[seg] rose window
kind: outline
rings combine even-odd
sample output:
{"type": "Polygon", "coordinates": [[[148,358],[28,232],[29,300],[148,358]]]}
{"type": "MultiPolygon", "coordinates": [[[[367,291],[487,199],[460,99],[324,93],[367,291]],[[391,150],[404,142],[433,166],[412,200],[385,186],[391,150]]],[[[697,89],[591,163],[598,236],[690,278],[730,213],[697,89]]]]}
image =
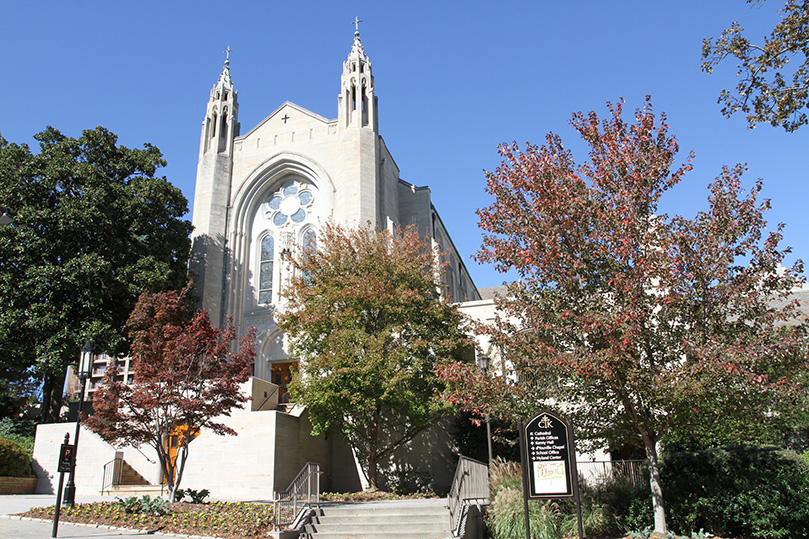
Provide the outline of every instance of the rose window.
{"type": "Polygon", "coordinates": [[[280,227],[290,222],[296,224],[302,223],[311,212],[314,200],[314,193],[305,185],[294,181],[283,186],[272,195],[268,202],[268,211],[265,213],[274,225],[280,227]]]}

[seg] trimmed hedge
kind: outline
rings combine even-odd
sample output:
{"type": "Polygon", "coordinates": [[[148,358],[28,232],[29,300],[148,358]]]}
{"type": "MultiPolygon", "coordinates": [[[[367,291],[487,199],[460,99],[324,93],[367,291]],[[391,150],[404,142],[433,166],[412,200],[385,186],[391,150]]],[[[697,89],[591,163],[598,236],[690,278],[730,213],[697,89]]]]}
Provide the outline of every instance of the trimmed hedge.
{"type": "Polygon", "coordinates": [[[5,438],[0,438],[0,476],[21,477],[29,477],[32,473],[32,457],[19,443],[11,439],[5,438]]]}
{"type": "Polygon", "coordinates": [[[809,537],[809,465],[797,453],[769,446],[736,446],[692,452],[674,453],[666,456],[661,470],[668,519],[670,528],[681,533],[704,529],[723,537],[756,538],[783,538],[796,539],[809,537]]]}

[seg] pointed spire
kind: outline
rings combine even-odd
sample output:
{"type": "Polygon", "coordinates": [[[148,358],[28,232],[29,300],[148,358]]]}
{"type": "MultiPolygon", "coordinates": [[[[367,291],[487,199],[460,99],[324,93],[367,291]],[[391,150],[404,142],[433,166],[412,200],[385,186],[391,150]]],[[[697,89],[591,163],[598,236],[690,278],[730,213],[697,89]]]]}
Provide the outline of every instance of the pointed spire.
{"type": "Polygon", "coordinates": [[[217,85],[232,86],[232,82],[230,74],[229,59],[229,54],[234,51],[228,45],[227,50],[223,51],[226,55],[226,59],[224,63],[223,70],[218,81],[217,85]]]}
{"type": "Polygon", "coordinates": [[[353,125],[357,127],[370,127],[377,129],[376,102],[374,95],[372,68],[371,63],[366,55],[361,42],[359,28],[360,19],[356,17],[351,23],[355,25],[354,40],[351,50],[347,58],[343,63],[343,72],[341,78],[341,93],[339,98],[338,123],[344,128],[353,125]]]}
{"type": "Polygon", "coordinates": [[[360,59],[367,60],[360,38],[359,27],[359,23],[363,21],[356,16],[353,22],[351,23],[355,25],[354,41],[351,50],[349,54],[349,58],[355,57],[360,59]]]}

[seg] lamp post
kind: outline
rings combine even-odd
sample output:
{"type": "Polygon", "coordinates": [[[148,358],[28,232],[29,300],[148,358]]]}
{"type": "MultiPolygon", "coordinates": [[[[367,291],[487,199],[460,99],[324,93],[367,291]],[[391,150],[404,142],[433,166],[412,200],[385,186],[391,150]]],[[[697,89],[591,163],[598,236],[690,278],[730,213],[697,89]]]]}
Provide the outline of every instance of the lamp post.
{"type": "Polygon", "coordinates": [[[89,377],[92,364],[92,357],[93,351],[92,344],[88,341],[82,349],[77,375],[81,381],[81,389],[79,407],[76,422],[76,427],[74,439],[74,457],[69,474],[68,481],[65,487],[64,494],[63,506],[68,507],[72,507],[75,502],[75,487],[74,478],[79,439],[81,414],[83,411],[83,406],[85,394],[86,381],[89,377]]]}
{"type": "MultiPolygon", "coordinates": [[[[488,450],[488,461],[490,465],[493,459],[492,440],[490,425],[490,421],[489,414],[487,414],[486,417],[487,442],[488,450]]],[[[478,357],[478,364],[483,371],[484,376],[488,376],[488,371],[490,364],[490,357],[483,355],[478,357]]]]}

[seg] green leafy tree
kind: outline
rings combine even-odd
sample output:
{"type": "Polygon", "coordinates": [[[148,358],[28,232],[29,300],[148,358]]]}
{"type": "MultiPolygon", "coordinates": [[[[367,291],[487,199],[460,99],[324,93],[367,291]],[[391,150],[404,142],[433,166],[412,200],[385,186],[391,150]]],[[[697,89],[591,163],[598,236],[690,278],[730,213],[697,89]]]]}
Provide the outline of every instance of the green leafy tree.
{"type": "Polygon", "coordinates": [[[498,377],[486,378],[475,367],[458,363],[443,369],[450,400],[498,418],[533,414],[541,406],[557,407],[574,420],[579,440],[643,446],[649,467],[655,531],[666,534],[664,496],[659,473],[659,448],[672,434],[693,432],[695,428],[720,431],[730,422],[753,434],[776,412],[788,413],[804,400],[796,375],[806,369],[805,328],[789,292],[800,282],[801,263],[787,269],[781,265],[787,250],[779,248],[781,225],[767,235],[763,214],[770,203],[758,200],[760,181],[747,195],[741,188],[742,166],[725,170],[709,187],[708,209],[692,219],[659,213],[658,202],[663,193],[677,184],[691,167],[674,163],[679,144],[668,132],[664,114],[656,118],[648,98],[644,109],[636,111],[634,124],[623,120],[621,103],[609,105],[610,115],[601,122],[595,112],[574,114],[571,123],[590,148],[589,160],[578,166],[558,136],[549,133],[544,146],[501,146],[502,164],[488,178],[487,190],[496,200],[478,213],[481,225],[488,233],[478,259],[495,263],[500,270],[514,269],[520,277],[496,303],[502,313],[495,325],[482,327],[502,353],[498,377]]]}
{"type": "Polygon", "coordinates": [[[11,144],[0,137],[0,206],[7,209],[14,223],[0,227],[0,295],[4,303],[0,315],[0,367],[5,380],[18,385],[29,376],[43,382],[42,420],[58,421],[66,370],[75,361],[84,342],[91,340],[97,349],[119,354],[128,350],[122,330],[140,292],[182,287],[185,283],[191,224],[181,218],[187,212],[187,202],[180,191],[154,172],[165,163],[158,149],[146,143],[143,149],[131,149],[117,145],[116,135],[101,127],[83,132],[80,138],[67,137],[51,127],[33,137],[40,143],[40,151],[34,154],[26,144],[11,144]]]}
{"type": "Polygon", "coordinates": [[[83,418],[86,425],[114,444],[149,445],[155,449],[169,491],[167,499],[173,501],[180,485],[191,442],[203,427],[221,435],[236,435],[235,431],[218,420],[247,401],[249,397],[241,391],[240,384],[248,380],[254,358],[254,329],[248,330],[233,352],[232,343],[236,337],[236,329],[229,323],[222,331],[211,326],[207,313],[203,309],[192,315],[187,299],[189,287],[182,292],[142,293],[127,323],[132,344],[132,367],[135,376],[131,383],[116,379],[115,369],[108,369],[102,383],[93,400],[94,416],[83,418]],[[169,445],[176,451],[176,455],[170,454],[169,445]],[[173,438],[177,443],[167,444],[173,438]]]}
{"type": "Polygon", "coordinates": [[[439,396],[440,383],[435,373],[438,363],[445,359],[460,359],[471,343],[464,333],[462,318],[456,307],[440,294],[437,282],[439,268],[429,244],[420,240],[412,227],[398,233],[376,232],[368,228],[348,229],[328,223],[322,230],[318,248],[306,248],[294,262],[297,273],[284,293],[287,302],[283,313],[278,316],[280,327],[288,333],[292,344],[291,355],[300,361],[300,373],[294,378],[290,388],[293,398],[307,406],[315,434],[325,433],[333,428],[339,429],[358,456],[371,489],[378,489],[377,473],[378,463],[446,413],[449,409],[439,396]]]}
{"type": "MultiPolygon", "coordinates": [[[[716,39],[710,38],[704,40],[702,52],[702,70],[710,74],[716,66],[728,57],[736,57],[739,81],[734,91],[722,90],[718,102],[723,105],[722,112],[726,117],[738,111],[745,113],[750,129],[758,122],[768,122],[774,126],[781,126],[790,133],[808,122],[806,111],[809,96],[809,0],[787,0],[781,11],[782,17],[769,36],[760,44],[751,43],[743,34],[744,30],[736,21],[716,39]]],[[[760,0],[746,0],[751,4],[760,0]]]]}

